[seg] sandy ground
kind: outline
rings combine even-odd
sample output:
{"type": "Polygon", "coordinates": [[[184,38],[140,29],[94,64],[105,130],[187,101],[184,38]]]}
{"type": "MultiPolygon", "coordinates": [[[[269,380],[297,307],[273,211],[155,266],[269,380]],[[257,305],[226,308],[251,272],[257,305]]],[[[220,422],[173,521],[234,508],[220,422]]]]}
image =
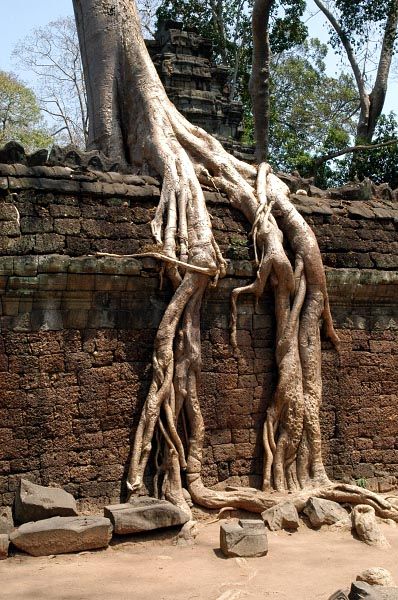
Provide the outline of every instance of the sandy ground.
{"type": "Polygon", "coordinates": [[[350,532],[329,530],[313,531],[302,526],[297,533],[268,532],[269,550],[267,557],[251,559],[224,559],[219,552],[219,523],[203,523],[199,524],[199,534],[194,547],[183,548],[173,545],[175,532],[158,534],[154,537],[132,537],[122,543],[116,542],[103,551],[51,557],[35,558],[20,554],[0,563],[0,599],[5,600],[231,600],[251,599],[300,600],[325,600],[338,589],[347,587],[360,571],[376,566],[388,568],[398,584],[398,526],[382,524],[382,530],[391,544],[391,550],[381,550],[370,547],[352,538],[350,532]]]}

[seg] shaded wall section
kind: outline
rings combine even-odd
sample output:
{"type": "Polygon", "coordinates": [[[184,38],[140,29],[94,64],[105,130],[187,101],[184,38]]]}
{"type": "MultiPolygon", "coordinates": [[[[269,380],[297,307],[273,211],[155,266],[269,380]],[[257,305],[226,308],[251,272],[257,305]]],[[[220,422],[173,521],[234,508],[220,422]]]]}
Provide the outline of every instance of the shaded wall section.
{"type": "MultiPolygon", "coordinates": [[[[62,485],[87,507],[119,500],[131,442],[150,381],[152,346],[157,327],[172,290],[159,288],[159,266],[153,261],[92,256],[96,252],[135,253],[151,242],[149,223],[159,197],[158,183],[150,178],[57,167],[28,167],[21,165],[0,165],[0,291],[1,295],[0,380],[0,504],[12,504],[18,478],[23,475],[39,483],[62,485]]],[[[397,209],[392,201],[292,196],[295,204],[316,231],[325,262],[333,314],[342,343],[338,353],[325,341],[323,359],[324,401],[321,414],[325,461],[331,477],[361,480],[374,489],[390,489],[398,473],[398,310],[397,209]]],[[[238,336],[239,350],[235,353],[229,343],[229,301],[231,289],[248,282],[254,275],[248,226],[239,213],[230,209],[225,198],[207,190],[206,195],[217,239],[228,261],[228,276],[207,293],[203,309],[201,404],[207,428],[204,479],[208,485],[231,483],[258,485],[262,469],[261,428],[275,385],[273,297],[267,292],[257,308],[249,297],[243,297],[239,305],[238,336]]]]}

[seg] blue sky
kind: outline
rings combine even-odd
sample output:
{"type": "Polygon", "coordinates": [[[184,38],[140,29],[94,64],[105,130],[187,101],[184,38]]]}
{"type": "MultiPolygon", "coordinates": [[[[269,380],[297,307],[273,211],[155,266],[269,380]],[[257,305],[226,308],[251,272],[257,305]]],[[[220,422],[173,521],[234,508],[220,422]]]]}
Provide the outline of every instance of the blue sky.
{"type": "MultiPolygon", "coordinates": [[[[45,25],[52,20],[69,15],[73,15],[72,0],[0,0],[0,12],[2,19],[2,29],[0,39],[0,69],[7,71],[15,70],[11,57],[12,50],[17,42],[28,34],[32,29],[45,25]]],[[[396,79],[390,82],[388,95],[385,107],[386,112],[393,110],[398,113],[398,94],[396,94],[396,79]]],[[[311,18],[312,29],[311,34],[318,37],[323,41],[327,42],[327,33],[320,17],[311,18]]],[[[339,59],[332,55],[327,60],[328,70],[332,76],[340,68],[339,59]]],[[[25,81],[29,84],[26,75],[24,74],[25,81]]]]}
{"type": "Polygon", "coordinates": [[[0,0],[0,11],[2,23],[0,41],[0,69],[8,71],[15,70],[11,60],[11,54],[16,44],[20,39],[25,37],[34,28],[43,26],[53,20],[70,15],[73,15],[72,0],[0,0]]]}

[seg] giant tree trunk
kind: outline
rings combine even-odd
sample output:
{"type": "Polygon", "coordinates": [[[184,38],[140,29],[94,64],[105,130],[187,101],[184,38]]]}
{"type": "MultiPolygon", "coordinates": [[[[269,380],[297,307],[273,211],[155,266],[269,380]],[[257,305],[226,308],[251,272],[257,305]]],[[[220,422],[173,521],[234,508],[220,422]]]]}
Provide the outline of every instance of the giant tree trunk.
{"type": "MultiPolygon", "coordinates": [[[[331,486],[322,463],[319,412],[322,390],[321,377],[320,325],[323,320],[329,338],[336,341],[329,308],[324,270],[315,236],[291,203],[288,190],[264,162],[257,168],[241,162],[226,153],[220,144],[204,131],[186,121],[168,99],[142,40],[137,9],[133,0],[73,0],[89,98],[90,145],[129,165],[138,173],[156,173],[162,181],[162,194],[152,225],[153,237],[159,249],[151,254],[163,262],[174,287],[174,293],[160,324],[154,345],[152,382],[137,428],[127,482],[132,495],[144,492],[144,474],[152,449],[155,454],[154,494],[168,499],[190,513],[183,490],[182,473],[194,503],[211,508],[234,506],[258,512],[278,502],[278,495],[269,496],[268,489],[295,491],[296,505],[303,503],[303,489],[314,488],[311,493],[355,502],[359,495],[350,488],[331,486]],[[242,211],[251,224],[258,265],[257,277],[254,283],[234,291],[232,301],[232,341],[235,345],[236,304],[240,293],[252,293],[260,300],[266,283],[270,279],[275,297],[277,327],[276,354],[279,376],[277,388],[264,425],[264,473],[263,490],[237,489],[221,492],[206,488],[201,477],[204,431],[204,424],[198,397],[201,362],[200,311],[202,298],[209,284],[215,285],[225,273],[225,262],[214,239],[201,185],[206,184],[224,193],[234,207],[242,211]],[[180,440],[179,419],[184,421],[187,440],[180,440]],[[274,207],[281,216],[277,224],[272,212],[274,207]]],[[[375,501],[373,496],[368,500],[389,514],[395,514],[391,506],[375,501]]],[[[363,502],[365,492],[359,490],[363,502]]]]}

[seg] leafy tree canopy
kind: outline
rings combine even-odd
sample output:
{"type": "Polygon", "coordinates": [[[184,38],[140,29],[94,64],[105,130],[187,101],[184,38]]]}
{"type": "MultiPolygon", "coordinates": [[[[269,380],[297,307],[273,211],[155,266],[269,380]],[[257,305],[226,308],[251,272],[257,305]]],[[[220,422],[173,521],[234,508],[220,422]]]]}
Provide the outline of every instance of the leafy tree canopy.
{"type": "MultiPolygon", "coordinates": [[[[398,144],[391,144],[368,151],[362,151],[354,156],[352,162],[347,158],[339,161],[335,167],[335,176],[338,183],[347,180],[350,168],[354,173],[360,180],[368,176],[375,184],[388,183],[392,189],[398,189],[398,172],[397,168],[398,160],[398,144]]],[[[387,115],[382,115],[377,124],[372,145],[375,146],[398,139],[398,121],[395,112],[391,112],[387,115]]]]}
{"type": "Polygon", "coordinates": [[[15,140],[21,143],[27,151],[32,151],[38,148],[48,147],[51,143],[51,138],[45,130],[37,100],[32,90],[20,82],[16,76],[12,74],[0,71],[0,144],[2,145],[11,140],[15,140]]]}
{"type": "MultiPolygon", "coordinates": [[[[354,2],[351,0],[335,0],[329,3],[329,8],[338,15],[339,22],[344,32],[350,40],[351,44],[359,47],[363,46],[364,42],[363,34],[368,35],[371,29],[384,30],[387,17],[396,3],[396,0],[357,0],[354,2]]],[[[332,36],[336,46],[340,44],[336,36],[332,36]]]]}

